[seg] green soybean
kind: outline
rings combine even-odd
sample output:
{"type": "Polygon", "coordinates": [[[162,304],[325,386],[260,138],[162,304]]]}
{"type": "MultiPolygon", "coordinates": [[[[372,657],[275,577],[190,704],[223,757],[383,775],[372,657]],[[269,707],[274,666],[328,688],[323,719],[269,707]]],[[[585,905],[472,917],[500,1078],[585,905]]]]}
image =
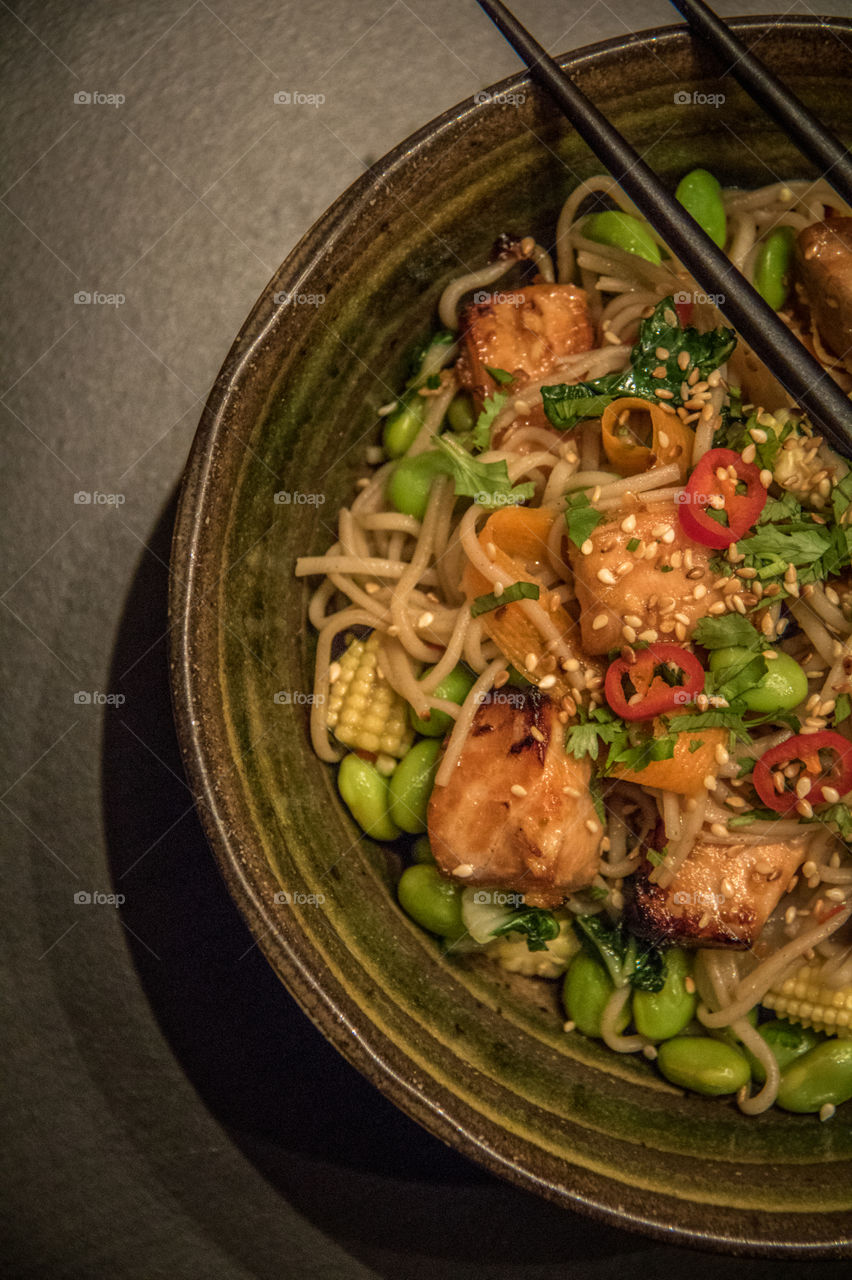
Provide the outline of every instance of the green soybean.
{"type": "Polygon", "coordinates": [[[424,519],[432,484],[437,475],[445,471],[445,458],[435,450],[422,453],[412,458],[402,458],[392,472],[388,485],[387,494],[393,506],[401,513],[413,516],[420,520],[424,519]]]}
{"type": "MultiPolygon", "coordinates": [[[[776,651],[776,657],[767,660],[767,672],[753,688],[743,690],[740,695],[747,708],[752,711],[766,713],[791,710],[800,704],[808,695],[808,679],[802,668],[793,658],[781,651],[776,651]]],[[[713,673],[723,675],[727,669],[732,673],[747,665],[756,655],[747,649],[733,647],[715,650],[710,656],[710,668],[713,673]]]]}
{"type": "Polygon", "coordinates": [[[698,996],[692,983],[692,991],[687,991],[687,979],[691,979],[693,963],[689,954],[680,948],[672,947],[667,950],[664,957],[665,973],[664,985],[659,992],[636,990],[633,995],[633,1019],[638,1033],[654,1041],[667,1040],[680,1034],[690,1022],[694,1014],[698,996]]]}
{"type": "MultiPolygon", "coordinates": [[[[808,1052],[821,1042],[821,1037],[814,1029],[791,1023],[783,1019],[777,1019],[765,1023],[757,1028],[759,1034],[771,1050],[782,1072],[794,1061],[808,1052]]],[[[748,1048],[743,1047],[751,1068],[752,1077],[758,1084],[764,1084],[767,1074],[763,1065],[748,1048]]]]}
{"type": "Polygon", "coordinates": [[[695,1036],[680,1036],[663,1042],[658,1049],[657,1064],[664,1077],[672,1083],[708,1096],[718,1096],[734,1093],[750,1080],[749,1064],[743,1054],[725,1041],[695,1036]]]}
{"type": "Polygon", "coordinates": [[[458,937],[464,933],[461,911],[461,887],[443,878],[434,865],[421,864],[407,868],[402,874],[397,889],[398,899],[404,911],[422,927],[442,937],[458,937]]]}
{"type": "Polygon", "coordinates": [[[791,227],[786,226],[776,228],[766,237],[759,249],[754,265],[754,285],[766,302],[776,311],[782,308],[788,296],[795,240],[795,230],[791,227]]]}
{"type": "Polygon", "coordinates": [[[415,840],[412,846],[411,853],[415,863],[420,864],[435,864],[435,860],[428,837],[424,835],[415,840]]]}
{"type": "Polygon", "coordinates": [[[476,416],[470,396],[465,392],[460,392],[452,399],[447,413],[447,417],[451,430],[459,434],[463,434],[473,429],[476,421],[476,416]]]}
{"type": "Polygon", "coordinates": [[[852,1098],[852,1039],[834,1039],[824,1041],[796,1060],[782,1072],[777,1101],[780,1107],[791,1112],[804,1113],[818,1112],[825,1104],[838,1105],[852,1098]]]}
{"type": "Polygon", "coordinates": [[[707,170],[698,168],[685,175],[677,187],[675,194],[676,198],[719,248],[724,248],[727,234],[727,223],[726,214],[721,194],[721,186],[717,179],[707,170]]]}
{"type": "MultiPolygon", "coordinates": [[[[603,966],[585,952],[579,952],[572,961],[563,980],[562,997],[566,1014],[580,1032],[591,1037],[599,1038],[601,1034],[601,1018],[606,1005],[615,990],[613,983],[603,966]]],[[[627,1026],[630,1016],[629,1001],[621,1015],[616,1029],[620,1032],[627,1026]]]]}
{"type": "Polygon", "coordinates": [[[390,819],[401,829],[411,834],[418,834],[426,830],[427,824],[426,818],[429,799],[432,790],[442,744],[436,740],[427,738],[412,746],[397,766],[388,783],[390,819]]]}
{"type": "Polygon", "coordinates": [[[633,216],[620,210],[610,210],[588,216],[582,224],[581,232],[584,237],[598,243],[618,248],[658,265],[662,262],[659,248],[645,224],[633,216]]]}
{"type": "Polygon", "coordinates": [[[385,420],[383,431],[383,448],[388,458],[401,458],[413,443],[422,425],[424,402],[423,397],[416,394],[404,396],[385,420]]]}
{"type": "MultiPolygon", "coordinates": [[[[465,666],[459,665],[449,672],[434,690],[432,696],[459,704],[463,703],[474,683],[476,678],[465,666]]],[[[428,737],[443,737],[453,726],[454,720],[448,713],[433,709],[428,719],[418,717],[411,709],[410,720],[415,732],[428,737]]],[[[433,669],[428,668],[424,675],[433,669]]]]}
{"type": "Polygon", "coordinates": [[[338,787],[341,795],[352,815],[367,835],[379,840],[391,840],[399,836],[400,830],[389,815],[389,795],[388,780],[377,771],[373,765],[354,754],[348,754],[341,762],[338,774],[338,787]]]}

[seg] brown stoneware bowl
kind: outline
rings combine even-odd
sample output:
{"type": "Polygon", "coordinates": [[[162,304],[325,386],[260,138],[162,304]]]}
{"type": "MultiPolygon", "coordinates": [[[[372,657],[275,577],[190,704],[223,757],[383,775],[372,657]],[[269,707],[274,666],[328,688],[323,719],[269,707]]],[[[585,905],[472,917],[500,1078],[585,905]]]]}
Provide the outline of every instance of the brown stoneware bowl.
{"type": "MultiPolygon", "coordinates": [[[[438,945],[404,916],[394,900],[399,857],[359,835],[336,793],[335,771],[313,757],[304,697],[312,688],[313,640],[306,613],[309,588],[292,575],[296,555],[323,552],[333,539],[336,508],[350,497],[368,445],[378,438],[376,410],[402,384],[405,351],[434,325],[441,286],[468,264],[483,263],[501,230],[524,231],[551,243],[558,209],[576,182],[602,168],[543,95],[521,75],[445,114],[399,146],[343,194],[297,246],[260,298],[237,338],[206,406],[185,475],[172,559],[173,688],[178,728],[189,775],[219,868],[271,965],[326,1037],[400,1107],[440,1138],[494,1171],[559,1203],[665,1239],[737,1252],[823,1257],[851,1254],[852,1130],[842,1111],[828,1124],[774,1110],[754,1120],[741,1115],[732,1101],[703,1099],[667,1085],[644,1057],[622,1056],[562,1029],[556,985],[506,977],[480,961],[442,959],[438,945]]],[[[809,174],[807,162],[679,27],[586,49],[563,60],[570,72],[660,174],[671,181],[699,164],[729,184],[750,186],[809,174]]],[[[796,19],[735,24],[759,43],[760,54],[840,135],[851,135],[852,22],[796,19]]]]}

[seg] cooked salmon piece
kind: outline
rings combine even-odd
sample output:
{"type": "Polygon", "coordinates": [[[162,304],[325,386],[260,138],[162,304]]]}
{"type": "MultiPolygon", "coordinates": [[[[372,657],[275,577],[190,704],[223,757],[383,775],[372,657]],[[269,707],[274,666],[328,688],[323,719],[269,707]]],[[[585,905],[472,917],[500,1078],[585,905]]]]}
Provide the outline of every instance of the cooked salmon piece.
{"type": "MultiPolygon", "coordinates": [[[[583,647],[588,654],[602,654],[636,640],[684,642],[712,604],[725,598],[725,593],[714,585],[716,577],[708,565],[714,552],[692,541],[681,529],[675,503],[655,503],[632,511],[621,509],[615,518],[598,526],[590,536],[591,550],[588,554],[569,543],[569,557],[581,612],[580,618],[583,647]],[[629,513],[632,517],[625,532],[623,522],[629,513]],[[639,545],[631,552],[627,547],[637,539],[639,545]]],[[[754,603],[754,597],[744,594],[745,603],[754,603]]]]}
{"type": "Polygon", "coordinates": [[[666,889],[649,880],[651,865],[647,860],[626,884],[625,916],[632,932],[656,944],[677,944],[682,946],[745,949],[752,947],[805,857],[805,840],[795,839],[755,845],[738,844],[724,845],[699,840],[666,889]]]}
{"type": "Polygon", "coordinates": [[[564,727],[557,718],[558,708],[547,696],[503,687],[479,708],[458,762],[447,785],[434,787],[428,810],[428,836],[440,871],[462,884],[497,887],[522,893],[527,903],[540,906],[558,905],[567,894],[591,884],[597,872],[603,833],[589,791],[591,768],[588,759],[578,761],[564,751],[564,727]]]}
{"type": "Polygon", "coordinates": [[[588,311],[585,291],[572,285],[555,283],[533,285],[502,293],[494,293],[488,301],[473,304],[464,309],[461,316],[463,342],[457,370],[462,385],[471,391],[479,402],[496,389],[496,384],[487,371],[487,367],[505,370],[522,383],[546,374],[565,356],[590,350],[594,344],[594,331],[588,311]]]}
{"type": "Polygon", "coordinates": [[[822,341],[842,362],[848,370],[852,372],[852,217],[834,217],[804,228],[796,237],[795,274],[800,294],[807,304],[822,341]]]}

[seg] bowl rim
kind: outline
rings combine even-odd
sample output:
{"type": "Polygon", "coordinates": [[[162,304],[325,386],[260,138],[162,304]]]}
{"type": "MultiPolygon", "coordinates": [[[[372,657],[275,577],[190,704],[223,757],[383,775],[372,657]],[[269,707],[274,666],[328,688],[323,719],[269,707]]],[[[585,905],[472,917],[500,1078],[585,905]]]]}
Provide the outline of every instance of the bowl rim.
{"type": "MultiPolygon", "coordinates": [[[[171,550],[169,598],[169,660],[172,703],[180,751],[202,826],[220,871],[268,962],[314,1024],[344,1057],[411,1118],[456,1150],[517,1186],[600,1221],[670,1243],[735,1255],[807,1258],[838,1258],[852,1255],[852,1244],[834,1236],[810,1241],[770,1240],[744,1233],[707,1231],[663,1223],[618,1206],[616,1193],[610,1203],[554,1183],[513,1162],[484,1137],[451,1118],[432,1097],[398,1072],[366,1029],[350,1020],[294,941],[284,935],[264,893],[279,886],[265,867],[252,878],[234,846],[238,843],[225,812],[216,778],[215,730],[198,712],[205,702],[203,675],[195,659],[200,645],[196,613],[199,545],[206,520],[216,455],[228,430],[227,418],[239,397],[241,384],[252,377],[253,360],[293,304],[284,301],[270,308],[270,300],[286,281],[292,295],[338,241],[367,194],[452,128],[483,109],[471,94],[410,134],[351,183],[305,232],[262,291],[229,350],[205,404],[182,477],[171,550]]],[[[642,45],[695,41],[684,23],[648,29],[594,43],[555,58],[575,74],[642,45]]],[[[771,28],[791,34],[818,29],[852,33],[852,19],[806,15],[765,15],[725,20],[734,31],[745,35],[771,28]]],[[[540,93],[524,68],[481,91],[494,95],[522,88],[540,93]]]]}

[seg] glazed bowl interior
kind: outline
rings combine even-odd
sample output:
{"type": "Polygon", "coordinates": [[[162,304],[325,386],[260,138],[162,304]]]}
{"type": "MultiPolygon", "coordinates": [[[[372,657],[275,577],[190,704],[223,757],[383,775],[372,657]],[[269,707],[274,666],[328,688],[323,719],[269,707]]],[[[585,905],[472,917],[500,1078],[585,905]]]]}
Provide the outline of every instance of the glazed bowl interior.
{"type": "MultiPolygon", "coordinates": [[[[573,186],[602,167],[540,93],[520,77],[499,87],[516,99],[463,105],[406,142],[343,195],[279,270],[240,334],[211,396],[187,470],[173,555],[174,691],[180,735],[190,775],[219,865],[271,964],[324,1033],[395,1102],[440,1137],[515,1182],[570,1205],[658,1235],[738,1251],[832,1254],[845,1248],[852,1134],[839,1115],[832,1125],[775,1111],[749,1120],[729,1101],[688,1097],[662,1080],[650,1062],[563,1032],[556,984],[509,978],[480,961],[443,959],[438,944],[407,919],[394,902],[399,854],[360,837],[337,795],[334,770],[314,757],[307,728],[314,646],[307,614],[308,588],[292,577],[295,556],[323,552],[335,539],[336,510],[349,499],[378,433],[376,411],[402,385],[405,351],[436,323],[436,299],[447,280],[485,261],[500,231],[531,233],[550,245],[559,208],[573,186]]],[[[594,49],[565,60],[586,90],[668,181],[700,163],[730,185],[754,186],[809,174],[808,165],[768,120],[702,57],[682,31],[668,31],[594,49]]],[[[759,45],[762,54],[838,134],[848,134],[849,59],[836,33],[851,30],[799,19],[768,26],[759,45]]]]}

